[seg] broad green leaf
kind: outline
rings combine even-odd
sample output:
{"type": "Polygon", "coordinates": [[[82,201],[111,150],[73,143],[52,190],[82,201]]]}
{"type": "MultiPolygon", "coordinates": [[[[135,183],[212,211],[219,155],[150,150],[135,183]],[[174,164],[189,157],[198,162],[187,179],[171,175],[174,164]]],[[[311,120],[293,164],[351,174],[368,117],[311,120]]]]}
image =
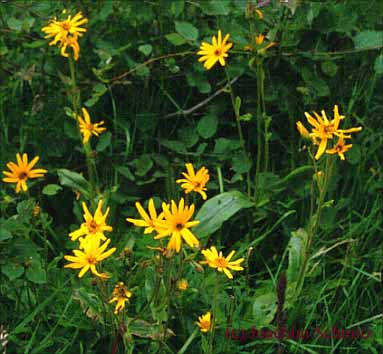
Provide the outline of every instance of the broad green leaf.
{"type": "Polygon", "coordinates": [[[61,189],[62,191],[62,187],[56,184],[47,184],[43,189],[42,193],[45,195],[51,196],[56,195],[61,189]]]}
{"type": "Polygon", "coordinates": [[[176,46],[182,45],[186,43],[187,42],[186,39],[177,33],[172,33],[165,35],[165,38],[172,44],[176,46]]]}
{"type": "Polygon", "coordinates": [[[178,34],[179,34],[187,40],[189,40],[194,41],[198,39],[198,34],[199,34],[198,30],[195,26],[188,22],[180,21],[175,21],[175,29],[178,34]]]}
{"type": "Polygon", "coordinates": [[[364,49],[374,47],[383,47],[383,31],[374,31],[366,30],[360,32],[353,38],[354,44],[356,49],[364,49]]]}
{"type": "Polygon", "coordinates": [[[12,238],[12,236],[11,232],[4,228],[3,225],[0,224],[0,241],[4,241],[8,239],[12,238]]]}
{"type": "Polygon", "coordinates": [[[152,45],[148,44],[143,44],[145,45],[140,45],[138,48],[138,50],[146,56],[148,56],[152,53],[152,49],[153,49],[152,45]]]}
{"type": "Polygon", "coordinates": [[[99,138],[98,142],[96,146],[96,150],[97,152],[101,152],[105,150],[107,147],[111,145],[112,134],[109,132],[104,132],[99,138]]]}
{"type": "Polygon", "coordinates": [[[260,328],[261,328],[270,324],[274,318],[277,310],[277,297],[275,293],[271,292],[255,297],[253,305],[253,310],[254,326],[260,328]]]}
{"type": "Polygon", "coordinates": [[[16,32],[20,32],[22,28],[23,24],[23,22],[22,21],[17,19],[13,17],[11,17],[7,19],[7,24],[10,29],[16,32]]]}
{"type": "Polygon", "coordinates": [[[128,167],[124,166],[116,166],[115,168],[117,171],[118,172],[128,179],[128,180],[133,181],[135,180],[135,178],[133,174],[128,167]]]}
{"type": "Polygon", "coordinates": [[[288,253],[289,251],[288,262],[287,276],[288,284],[290,285],[297,282],[301,270],[304,265],[304,261],[307,243],[308,235],[304,229],[301,228],[291,233],[291,237],[288,246],[288,253]]]}
{"type": "Polygon", "coordinates": [[[58,177],[59,175],[60,183],[64,186],[66,186],[85,195],[89,194],[90,187],[89,183],[81,174],[65,169],[58,169],[57,171],[58,177]]]}
{"type": "Polygon", "coordinates": [[[254,205],[246,196],[238,191],[233,191],[229,192],[225,192],[211,198],[205,202],[194,219],[201,222],[192,230],[198,237],[204,237],[210,235],[221,227],[223,223],[230,218],[242,208],[248,208],[254,205]]]}
{"type": "Polygon", "coordinates": [[[104,84],[100,83],[97,83],[93,88],[91,95],[91,97],[86,101],[84,103],[87,107],[91,107],[98,102],[101,97],[107,92],[107,88],[104,84]]]}
{"type": "Polygon", "coordinates": [[[377,74],[383,74],[383,53],[376,58],[374,65],[374,69],[377,74]]]}
{"type": "Polygon", "coordinates": [[[202,10],[204,14],[213,16],[222,15],[228,15],[230,11],[229,4],[230,4],[230,0],[205,0],[200,2],[200,5],[202,10]]]}
{"type": "Polygon", "coordinates": [[[153,166],[153,161],[149,155],[143,155],[138,159],[133,160],[131,164],[136,167],[136,174],[141,177],[145,176],[153,166]]]}
{"type": "Polygon", "coordinates": [[[218,124],[218,120],[216,115],[212,114],[207,114],[198,122],[197,127],[198,134],[203,138],[207,139],[213,136],[216,132],[218,124]]]}
{"type": "Polygon", "coordinates": [[[173,140],[161,139],[160,142],[160,144],[173,151],[178,152],[186,152],[186,148],[184,144],[182,142],[173,140]]]}
{"type": "Polygon", "coordinates": [[[18,278],[19,277],[24,273],[24,267],[19,264],[13,263],[8,263],[4,265],[2,265],[1,269],[2,273],[6,275],[11,281],[18,278]]]}
{"type": "Polygon", "coordinates": [[[34,262],[31,266],[26,269],[26,275],[27,279],[34,283],[39,284],[45,284],[47,281],[46,276],[46,272],[38,262],[34,262]]]}
{"type": "Polygon", "coordinates": [[[332,77],[336,75],[338,68],[336,64],[332,61],[326,61],[321,63],[321,69],[323,72],[324,73],[329,76],[332,77]]]}

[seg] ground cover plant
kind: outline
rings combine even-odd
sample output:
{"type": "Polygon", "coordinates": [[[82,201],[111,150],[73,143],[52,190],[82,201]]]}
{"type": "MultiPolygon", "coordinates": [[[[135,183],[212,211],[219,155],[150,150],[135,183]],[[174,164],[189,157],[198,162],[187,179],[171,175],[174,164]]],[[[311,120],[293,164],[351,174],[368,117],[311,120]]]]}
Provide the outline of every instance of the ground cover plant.
{"type": "Polygon", "coordinates": [[[382,275],[382,139],[383,29],[381,0],[357,1],[160,0],[156,1],[43,1],[4,1],[0,7],[0,161],[2,176],[0,191],[0,353],[59,354],[98,353],[383,353],[382,275]]]}

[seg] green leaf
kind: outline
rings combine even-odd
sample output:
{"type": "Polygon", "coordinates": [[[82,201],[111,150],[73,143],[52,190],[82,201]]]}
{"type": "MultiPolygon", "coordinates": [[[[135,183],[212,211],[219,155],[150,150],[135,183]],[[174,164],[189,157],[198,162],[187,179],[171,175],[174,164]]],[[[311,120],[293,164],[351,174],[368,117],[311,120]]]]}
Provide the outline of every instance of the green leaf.
{"type": "Polygon", "coordinates": [[[248,208],[254,205],[246,196],[238,191],[233,191],[229,192],[225,192],[211,198],[205,202],[194,219],[201,222],[192,230],[197,236],[202,237],[210,235],[221,227],[222,223],[230,218],[242,208],[248,208]]]}
{"type": "Polygon", "coordinates": [[[200,6],[204,14],[213,16],[222,15],[228,15],[230,11],[229,4],[230,4],[230,0],[211,0],[209,1],[205,0],[200,2],[200,6]]]}
{"type": "Polygon", "coordinates": [[[326,61],[321,63],[321,69],[323,72],[325,74],[331,77],[335,76],[337,72],[338,68],[338,66],[332,61],[326,61]]]}
{"type": "Polygon", "coordinates": [[[253,117],[254,116],[250,113],[246,113],[242,115],[239,118],[239,120],[244,121],[250,121],[253,117]]]}
{"type": "Polygon", "coordinates": [[[22,21],[17,19],[13,17],[11,17],[7,19],[7,24],[10,29],[17,32],[20,32],[22,28],[23,24],[23,22],[22,21]]]}
{"type": "Polygon", "coordinates": [[[254,300],[253,307],[253,311],[254,325],[259,328],[266,326],[271,323],[274,318],[275,314],[277,310],[277,297],[275,293],[271,292],[258,296],[254,300]]]}
{"type": "Polygon", "coordinates": [[[198,39],[198,35],[199,33],[197,28],[190,23],[188,22],[179,21],[175,21],[175,31],[187,40],[189,40],[194,41],[198,39]]]}
{"type": "Polygon", "coordinates": [[[11,232],[6,229],[5,229],[3,225],[0,225],[0,241],[4,241],[8,239],[12,238],[12,236],[11,232]]]}
{"type": "Polygon", "coordinates": [[[177,33],[172,33],[165,35],[165,38],[172,44],[176,46],[182,45],[186,43],[187,42],[186,39],[182,37],[182,36],[177,33]]]}
{"type": "Polygon", "coordinates": [[[61,189],[62,191],[62,187],[56,184],[47,184],[43,189],[42,193],[45,195],[51,196],[56,195],[61,189]]]}
{"type": "Polygon", "coordinates": [[[8,263],[4,265],[1,268],[2,273],[6,275],[11,281],[20,277],[24,272],[24,267],[18,264],[14,263],[8,263]]]}
{"type": "Polygon", "coordinates": [[[107,147],[111,145],[111,141],[112,135],[110,132],[104,132],[100,137],[97,144],[96,149],[97,152],[101,152],[105,150],[107,147]]]}
{"type": "Polygon", "coordinates": [[[236,116],[239,116],[240,115],[241,99],[238,95],[235,99],[235,105],[234,109],[235,109],[236,116]]]}
{"type": "Polygon", "coordinates": [[[383,31],[373,31],[365,30],[367,31],[362,31],[357,34],[353,39],[354,43],[356,49],[364,49],[374,47],[382,47],[383,45],[383,31]]]}
{"type": "Polygon", "coordinates": [[[39,263],[36,262],[31,265],[33,266],[28,267],[26,271],[26,275],[27,279],[34,283],[39,284],[43,284],[47,282],[46,276],[46,272],[39,263]]]}
{"type": "Polygon", "coordinates": [[[133,181],[135,180],[135,178],[133,174],[128,167],[124,166],[116,166],[115,168],[117,171],[118,172],[128,179],[128,180],[133,181]]]}
{"type": "Polygon", "coordinates": [[[153,161],[149,155],[143,155],[138,159],[133,160],[131,164],[135,166],[136,170],[136,174],[141,177],[145,176],[153,166],[153,161]]]}
{"type": "Polygon", "coordinates": [[[288,261],[287,278],[290,285],[297,282],[301,270],[304,265],[304,261],[307,243],[308,235],[304,229],[301,228],[291,233],[291,237],[288,246],[288,253],[289,251],[288,261]]]}
{"type": "Polygon", "coordinates": [[[107,87],[103,84],[101,83],[97,83],[93,88],[91,95],[91,98],[90,98],[86,101],[84,103],[87,107],[91,107],[98,102],[101,97],[107,92],[107,87]]]}
{"type": "Polygon", "coordinates": [[[376,58],[374,65],[374,69],[377,74],[383,74],[383,53],[376,58]]]}
{"type": "Polygon", "coordinates": [[[185,145],[182,142],[174,140],[161,139],[160,142],[160,144],[171,150],[176,152],[180,152],[184,153],[187,152],[185,145]]]}
{"type": "Polygon", "coordinates": [[[212,114],[207,114],[198,122],[197,127],[197,131],[198,133],[202,138],[207,139],[213,136],[216,132],[218,124],[218,120],[216,115],[212,114]]]}
{"type": "Polygon", "coordinates": [[[148,56],[152,53],[152,49],[153,49],[152,45],[148,44],[143,44],[145,45],[140,45],[138,48],[138,50],[146,56],[148,56]]]}
{"type": "Polygon", "coordinates": [[[81,175],[79,173],[75,172],[65,169],[59,169],[58,168],[57,173],[59,177],[61,185],[71,188],[87,196],[89,195],[90,186],[88,181],[81,175]]]}
{"type": "Polygon", "coordinates": [[[362,156],[361,149],[359,145],[355,144],[354,143],[352,147],[345,155],[346,161],[353,165],[356,165],[361,160],[362,156]]]}

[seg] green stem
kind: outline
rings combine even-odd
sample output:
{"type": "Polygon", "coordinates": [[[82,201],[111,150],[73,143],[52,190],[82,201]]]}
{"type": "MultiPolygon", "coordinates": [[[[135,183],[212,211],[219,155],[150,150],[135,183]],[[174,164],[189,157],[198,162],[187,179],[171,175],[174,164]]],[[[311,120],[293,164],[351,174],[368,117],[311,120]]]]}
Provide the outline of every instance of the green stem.
{"type": "Polygon", "coordinates": [[[210,343],[209,350],[210,354],[213,354],[213,350],[214,338],[216,324],[217,310],[217,299],[219,284],[219,277],[220,275],[217,271],[216,276],[216,283],[214,289],[213,299],[212,312],[211,334],[210,339],[210,343]]]}
{"type": "Polygon", "coordinates": [[[196,328],[192,334],[189,337],[182,347],[177,353],[178,354],[183,354],[187,349],[194,339],[198,333],[198,328],[196,328]]]}
{"type": "MultiPolygon", "coordinates": [[[[99,193],[99,189],[97,185],[97,170],[94,155],[89,142],[83,145],[82,140],[81,133],[79,129],[79,125],[77,124],[79,136],[85,157],[86,161],[89,180],[91,188],[90,193],[90,198],[93,202],[95,195],[95,193],[99,193]]],[[[80,116],[80,112],[81,102],[80,95],[77,86],[76,82],[75,67],[73,58],[69,56],[69,66],[71,78],[71,87],[69,93],[69,98],[72,104],[75,117],[80,116]]]]}
{"type": "Polygon", "coordinates": [[[240,121],[240,115],[238,110],[236,109],[235,104],[235,98],[233,89],[227,68],[225,66],[225,72],[229,88],[231,101],[232,105],[235,115],[237,128],[240,141],[240,144],[243,152],[244,160],[247,166],[246,176],[247,184],[247,193],[250,198],[251,195],[251,188],[250,173],[249,162],[246,149],[245,142],[240,121]]]}
{"type": "MultiPolygon", "coordinates": [[[[314,238],[318,230],[320,224],[322,213],[323,207],[328,189],[329,184],[332,176],[333,168],[333,160],[332,156],[326,155],[325,167],[324,176],[324,180],[321,188],[319,187],[319,198],[315,215],[315,218],[311,217],[308,228],[308,235],[303,265],[302,265],[298,279],[295,298],[297,298],[303,287],[305,276],[307,271],[307,267],[311,252],[311,247],[313,243],[314,238]]],[[[318,183],[319,186],[322,184],[318,183]]],[[[315,161],[314,166],[315,168],[315,161]]]]}

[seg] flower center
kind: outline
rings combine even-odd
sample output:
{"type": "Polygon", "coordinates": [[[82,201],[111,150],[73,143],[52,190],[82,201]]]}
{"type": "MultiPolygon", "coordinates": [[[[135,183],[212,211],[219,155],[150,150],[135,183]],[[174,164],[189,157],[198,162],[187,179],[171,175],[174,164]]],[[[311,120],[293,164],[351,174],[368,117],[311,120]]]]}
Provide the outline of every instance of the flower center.
{"type": "Polygon", "coordinates": [[[88,255],[87,260],[89,264],[93,265],[97,264],[97,259],[96,257],[92,255],[88,255]]]}
{"type": "Polygon", "coordinates": [[[178,223],[180,222],[176,223],[175,227],[177,231],[181,231],[184,227],[184,224],[182,223],[178,223]]]}
{"type": "Polygon", "coordinates": [[[195,182],[194,184],[195,188],[200,188],[201,187],[201,183],[199,182],[195,182]]]}
{"type": "Polygon", "coordinates": [[[216,261],[216,265],[220,268],[226,268],[228,265],[228,263],[226,259],[222,257],[223,258],[217,258],[216,261]]]}
{"type": "Polygon", "coordinates": [[[26,180],[28,179],[28,175],[27,173],[23,171],[24,172],[20,172],[18,177],[19,177],[20,180],[26,180]]]}
{"type": "Polygon", "coordinates": [[[210,321],[205,320],[201,320],[203,321],[200,321],[200,324],[203,329],[209,330],[210,328],[210,321]]]}
{"type": "Polygon", "coordinates": [[[62,25],[62,27],[65,31],[69,31],[70,29],[70,23],[66,22],[65,21],[62,25]]]}
{"type": "Polygon", "coordinates": [[[91,232],[89,233],[94,233],[98,231],[98,225],[95,220],[91,220],[88,224],[88,230],[91,232]]]}
{"type": "Polygon", "coordinates": [[[217,48],[216,50],[215,48],[214,55],[217,56],[221,56],[222,54],[221,49],[217,48]]]}
{"type": "Polygon", "coordinates": [[[93,124],[91,123],[87,124],[86,125],[86,130],[90,131],[88,132],[93,132],[94,128],[93,124]]]}

